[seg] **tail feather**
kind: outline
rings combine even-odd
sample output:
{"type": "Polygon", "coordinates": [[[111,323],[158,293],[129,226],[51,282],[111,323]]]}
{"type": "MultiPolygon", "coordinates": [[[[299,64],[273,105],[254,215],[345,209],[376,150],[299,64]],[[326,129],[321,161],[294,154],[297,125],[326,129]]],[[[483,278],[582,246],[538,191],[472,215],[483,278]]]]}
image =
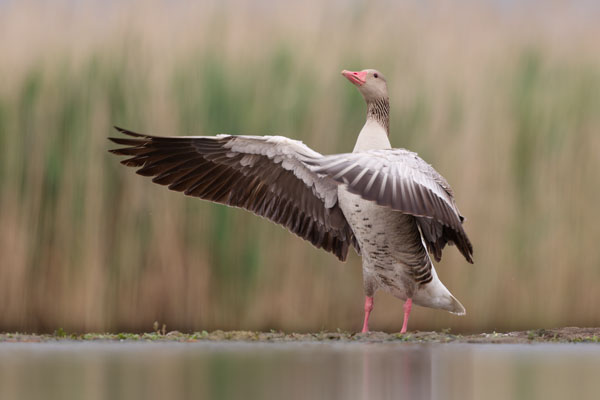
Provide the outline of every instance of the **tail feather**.
{"type": "Polygon", "coordinates": [[[439,279],[434,267],[432,265],[432,280],[424,286],[420,287],[413,297],[413,303],[422,306],[432,308],[445,310],[457,315],[465,315],[466,311],[464,307],[450,292],[439,279]]]}
{"type": "Polygon", "coordinates": [[[457,315],[462,316],[466,314],[466,310],[462,304],[452,295],[450,295],[451,301],[450,307],[446,310],[450,312],[457,315]]]}

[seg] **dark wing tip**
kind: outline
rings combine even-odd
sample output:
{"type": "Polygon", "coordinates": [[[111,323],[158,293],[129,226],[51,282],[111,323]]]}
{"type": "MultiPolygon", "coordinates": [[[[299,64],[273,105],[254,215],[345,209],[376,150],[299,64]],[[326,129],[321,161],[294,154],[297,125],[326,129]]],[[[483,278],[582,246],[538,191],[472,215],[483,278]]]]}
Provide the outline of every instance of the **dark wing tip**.
{"type": "Polygon", "coordinates": [[[147,140],[141,139],[137,139],[121,138],[109,137],[108,139],[114,143],[121,145],[134,146],[136,146],[144,143],[147,140]]]}
{"type": "Polygon", "coordinates": [[[113,154],[122,155],[121,150],[122,149],[110,149],[107,151],[113,154]]]}
{"type": "Polygon", "coordinates": [[[119,126],[114,126],[114,130],[115,129],[120,132],[127,135],[137,137],[147,137],[148,135],[137,133],[123,128],[117,127],[119,126]]]}
{"type": "MultiPolygon", "coordinates": [[[[115,129],[119,132],[136,138],[136,139],[125,138],[109,137],[107,139],[116,144],[127,146],[139,146],[144,144],[145,140],[143,139],[137,139],[138,138],[144,138],[148,139],[150,136],[130,131],[120,127],[114,126],[115,129]]],[[[107,150],[111,153],[119,155],[131,155],[128,150],[131,148],[120,148],[116,149],[107,150]]]]}
{"type": "Polygon", "coordinates": [[[473,253],[473,246],[463,229],[459,238],[453,238],[454,243],[459,249],[459,250],[470,264],[474,264],[473,257],[472,259],[473,253]],[[459,239],[457,244],[457,239],[459,239]]]}
{"type": "Polygon", "coordinates": [[[465,233],[466,244],[458,248],[468,262],[471,264],[474,264],[474,261],[472,257],[473,255],[473,247],[465,233]]]}

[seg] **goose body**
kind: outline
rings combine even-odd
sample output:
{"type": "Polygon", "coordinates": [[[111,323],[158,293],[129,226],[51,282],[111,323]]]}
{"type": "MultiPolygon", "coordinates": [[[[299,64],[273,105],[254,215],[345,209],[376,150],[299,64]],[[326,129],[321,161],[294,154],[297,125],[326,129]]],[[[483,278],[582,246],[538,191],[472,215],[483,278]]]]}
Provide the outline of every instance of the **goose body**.
{"type": "Polygon", "coordinates": [[[376,290],[381,289],[404,301],[410,299],[415,304],[427,307],[446,310],[459,315],[465,314],[465,309],[452,295],[439,279],[422,238],[415,217],[374,204],[340,188],[338,195],[340,206],[355,234],[361,251],[363,270],[363,282],[365,294],[369,299],[367,303],[371,302],[376,290]]]}
{"type": "Polygon", "coordinates": [[[139,168],[136,173],[153,177],[153,181],[188,195],[248,210],[284,226],[292,232],[344,260],[351,246],[362,256],[365,305],[363,332],[368,331],[368,322],[376,290],[382,289],[405,301],[402,332],[406,331],[412,303],[427,307],[443,309],[462,316],[466,310],[439,280],[430,256],[438,260],[446,243],[455,244],[468,261],[472,262],[472,247],[462,227],[463,218],[456,207],[453,191],[443,177],[414,153],[403,149],[392,149],[389,140],[389,103],[385,78],[376,70],[364,70],[359,72],[342,71],[343,75],[358,87],[367,104],[367,119],[358,137],[353,153],[323,156],[298,141],[279,136],[235,136],[231,135],[176,137],[162,137],[140,134],[116,128],[134,138],[109,138],[115,143],[126,146],[111,151],[116,154],[131,156],[123,164],[139,168]]]}

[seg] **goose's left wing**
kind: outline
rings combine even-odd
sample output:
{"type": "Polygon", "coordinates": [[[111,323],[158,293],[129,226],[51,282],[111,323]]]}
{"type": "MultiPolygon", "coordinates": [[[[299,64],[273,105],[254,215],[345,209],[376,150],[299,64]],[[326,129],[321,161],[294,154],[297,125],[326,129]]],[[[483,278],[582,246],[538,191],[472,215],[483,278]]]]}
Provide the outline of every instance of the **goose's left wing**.
{"type": "Polygon", "coordinates": [[[441,252],[446,243],[455,244],[466,259],[472,263],[472,246],[462,226],[463,219],[455,203],[453,191],[445,179],[427,163],[416,154],[404,149],[388,149],[326,156],[317,158],[307,158],[303,161],[316,173],[334,180],[339,184],[344,184],[350,192],[383,206],[415,216],[430,251],[438,261],[441,257],[441,252]]]}

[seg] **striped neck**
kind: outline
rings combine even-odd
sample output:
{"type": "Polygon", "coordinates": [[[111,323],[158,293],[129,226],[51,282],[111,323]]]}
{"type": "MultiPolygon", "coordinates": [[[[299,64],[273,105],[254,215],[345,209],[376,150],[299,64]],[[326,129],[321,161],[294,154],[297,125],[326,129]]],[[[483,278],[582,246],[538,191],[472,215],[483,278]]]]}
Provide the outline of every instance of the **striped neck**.
{"type": "Polygon", "coordinates": [[[389,136],[389,110],[390,112],[389,97],[385,97],[374,100],[367,102],[367,121],[370,120],[376,121],[378,123],[384,128],[387,135],[389,136]]]}

